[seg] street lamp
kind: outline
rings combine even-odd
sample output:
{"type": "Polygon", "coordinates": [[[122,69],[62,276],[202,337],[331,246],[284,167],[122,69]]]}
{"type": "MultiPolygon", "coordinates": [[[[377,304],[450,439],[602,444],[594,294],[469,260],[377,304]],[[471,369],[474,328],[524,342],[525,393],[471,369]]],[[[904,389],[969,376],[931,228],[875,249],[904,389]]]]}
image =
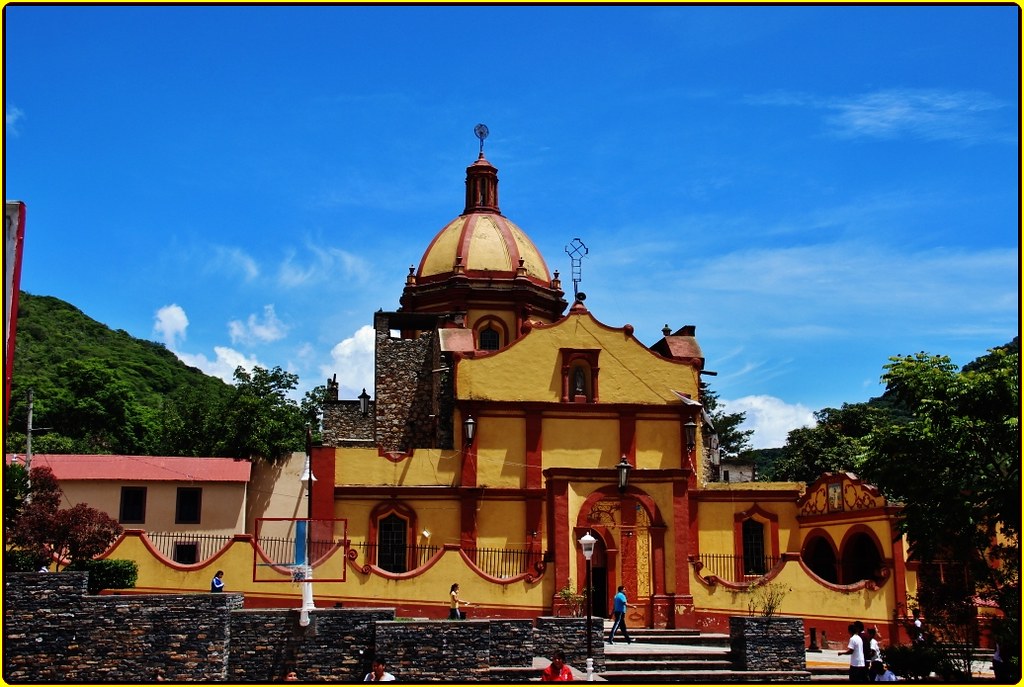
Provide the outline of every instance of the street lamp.
{"type": "Polygon", "coordinates": [[[363,388],[362,393],[358,396],[360,411],[363,416],[367,416],[368,415],[370,396],[367,392],[365,388],[363,388]]]}
{"type": "Polygon", "coordinates": [[[475,436],[476,421],[471,416],[467,416],[463,423],[464,439],[466,444],[471,444],[475,436]]]}
{"type": "Polygon", "coordinates": [[[688,452],[692,452],[696,446],[696,442],[697,424],[692,419],[684,425],[686,445],[688,452]]]}
{"type": "Polygon", "coordinates": [[[592,638],[592,601],[591,584],[592,560],[596,539],[588,532],[579,540],[586,562],[586,577],[585,588],[587,621],[586,625],[587,641],[587,657],[586,661],[587,681],[593,681],[593,661],[592,638]]]}
{"type": "Polygon", "coordinates": [[[312,582],[311,548],[313,499],[313,482],[317,481],[311,467],[312,445],[312,437],[310,425],[306,424],[306,450],[304,470],[300,478],[307,491],[307,517],[301,531],[296,530],[297,547],[301,539],[301,556],[297,556],[296,564],[302,563],[302,605],[300,615],[300,625],[304,627],[308,626],[310,621],[309,611],[316,608],[313,597],[312,582]]]}
{"type": "Polygon", "coordinates": [[[628,484],[629,475],[633,468],[624,454],[621,458],[619,463],[615,466],[618,473],[618,488],[621,494],[624,492],[628,484]]]}

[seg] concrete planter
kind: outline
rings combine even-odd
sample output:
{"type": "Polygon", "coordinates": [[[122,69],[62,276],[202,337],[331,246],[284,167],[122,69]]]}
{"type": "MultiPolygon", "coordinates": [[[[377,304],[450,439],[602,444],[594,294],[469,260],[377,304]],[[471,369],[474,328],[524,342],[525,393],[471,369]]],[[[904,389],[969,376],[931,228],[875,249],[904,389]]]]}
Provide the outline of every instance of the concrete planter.
{"type": "Polygon", "coordinates": [[[757,671],[774,670],[806,670],[804,639],[804,618],[781,616],[730,616],[730,643],[734,665],[737,670],[757,671]]]}

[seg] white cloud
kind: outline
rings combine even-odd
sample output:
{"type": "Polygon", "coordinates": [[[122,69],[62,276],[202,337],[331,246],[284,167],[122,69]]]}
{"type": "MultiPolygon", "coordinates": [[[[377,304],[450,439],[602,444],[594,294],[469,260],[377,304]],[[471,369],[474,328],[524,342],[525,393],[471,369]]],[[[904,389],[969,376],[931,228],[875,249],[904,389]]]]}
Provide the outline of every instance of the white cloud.
{"type": "Polygon", "coordinates": [[[5,111],[5,130],[8,135],[17,136],[19,132],[17,126],[19,122],[24,116],[23,110],[8,104],[5,111]]]}
{"type": "Polygon", "coordinates": [[[837,98],[825,98],[800,92],[779,92],[748,96],[744,101],[756,105],[790,107],[806,107],[833,112],[825,120],[834,135],[844,138],[866,137],[880,139],[913,138],[933,141],[942,140],[975,143],[983,141],[997,141],[1016,142],[1011,132],[1003,132],[988,119],[990,113],[1008,106],[987,93],[975,91],[946,91],[935,89],[901,89],[895,88],[837,98]]]}
{"type": "Polygon", "coordinates": [[[236,272],[241,274],[246,281],[252,281],[260,275],[260,269],[258,263],[245,251],[237,247],[221,246],[213,246],[211,256],[207,264],[207,270],[214,271],[236,272]]]}
{"type": "Polygon", "coordinates": [[[331,280],[346,280],[364,283],[369,279],[370,267],[366,260],[359,256],[339,248],[322,248],[312,242],[307,242],[306,247],[312,255],[306,264],[300,264],[294,252],[286,255],[278,270],[278,282],[282,287],[293,288],[316,284],[331,280]]]}
{"type": "Polygon", "coordinates": [[[372,326],[364,325],[351,337],[345,339],[334,346],[331,352],[332,363],[321,366],[321,375],[323,379],[331,378],[334,374],[338,374],[339,398],[355,398],[364,387],[372,396],[374,387],[374,362],[375,332],[372,326]]]}
{"type": "Polygon", "coordinates": [[[812,410],[801,404],[789,404],[778,398],[766,395],[752,395],[733,400],[721,400],[720,403],[729,413],[746,412],[745,421],[740,425],[740,429],[753,429],[754,433],[751,439],[751,444],[754,449],[780,447],[784,445],[789,431],[801,427],[813,426],[815,422],[812,410]]]}
{"type": "Polygon", "coordinates": [[[175,303],[161,308],[155,314],[154,332],[169,349],[174,350],[179,340],[184,341],[186,337],[186,332],[189,322],[184,310],[175,303]]]}
{"type": "Polygon", "coordinates": [[[955,140],[967,142],[992,138],[992,132],[987,130],[981,114],[1004,107],[985,93],[910,89],[891,89],[857,96],[830,105],[837,113],[827,120],[836,128],[836,134],[845,137],[897,138],[903,136],[928,140],[955,140]]]}
{"type": "Polygon", "coordinates": [[[229,383],[234,383],[234,371],[239,365],[250,372],[257,366],[268,367],[258,361],[255,356],[249,356],[227,347],[215,346],[214,351],[217,357],[212,361],[203,354],[191,354],[175,351],[175,355],[186,364],[199,369],[206,374],[217,377],[229,383]]]}
{"type": "Polygon", "coordinates": [[[255,314],[250,314],[245,323],[239,320],[233,320],[228,323],[228,330],[233,344],[241,343],[251,345],[258,343],[268,343],[282,339],[287,335],[288,327],[277,318],[273,304],[264,305],[264,311],[262,320],[255,314]]]}

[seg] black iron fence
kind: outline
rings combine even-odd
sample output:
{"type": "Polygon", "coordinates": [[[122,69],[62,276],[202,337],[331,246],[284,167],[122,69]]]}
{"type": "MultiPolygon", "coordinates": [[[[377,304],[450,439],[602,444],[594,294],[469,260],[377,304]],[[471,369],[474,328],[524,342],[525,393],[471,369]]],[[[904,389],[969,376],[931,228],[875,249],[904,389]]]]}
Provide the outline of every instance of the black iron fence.
{"type": "Polygon", "coordinates": [[[748,557],[724,554],[700,554],[695,557],[702,565],[701,574],[705,576],[713,574],[723,581],[741,583],[763,575],[774,568],[782,560],[778,557],[766,556],[748,557]]]}
{"type": "MultiPolygon", "coordinates": [[[[196,564],[211,558],[232,541],[234,535],[219,535],[184,532],[149,532],[145,534],[156,550],[169,559],[182,564],[196,564]]],[[[401,573],[413,570],[424,565],[442,549],[440,545],[396,546],[381,546],[375,543],[359,542],[352,545],[361,555],[362,560],[391,572],[401,573]]],[[[462,549],[484,573],[497,578],[509,578],[531,571],[542,558],[542,552],[528,549],[492,548],[462,549]]],[[[261,537],[257,540],[259,546],[270,563],[288,564],[295,562],[296,549],[294,537],[261,537]]],[[[326,555],[335,547],[341,544],[340,540],[314,538],[309,543],[310,560],[314,562],[326,555]]]]}
{"type": "Polygon", "coordinates": [[[170,560],[183,564],[192,564],[204,561],[212,557],[231,542],[233,535],[221,535],[186,532],[147,532],[146,536],[157,551],[170,560]]]}
{"type": "MultiPolygon", "coordinates": [[[[400,573],[407,572],[423,565],[441,550],[441,546],[433,545],[405,546],[381,546],[375,543],[360,542],[352,546],[362,554],[363,560],[390,572],[400,573]]],[[[540,561],[542,556],[541,552],[525,549],[489,548],[462,549],[466,555],[485,573],[493,577],[502,578],[513,577],[529,571],[540,561]]]]}

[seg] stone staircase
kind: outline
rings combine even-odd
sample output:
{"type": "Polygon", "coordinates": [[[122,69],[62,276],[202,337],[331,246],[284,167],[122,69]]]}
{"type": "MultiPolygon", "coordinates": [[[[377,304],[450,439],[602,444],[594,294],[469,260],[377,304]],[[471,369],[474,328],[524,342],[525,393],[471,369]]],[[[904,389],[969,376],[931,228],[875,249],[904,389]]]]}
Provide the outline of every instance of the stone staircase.
{"type": "Polygon", "coordinates": [[[605,645],[605,669],[599,678],[612,683],[657,684],[693,684],[767,682],[810,682],[811,674],[807,671],[735,671],[731,655],[728,635],[685,630],[633,628],[629,631],[634,643],[625,644],[618,640],[615,645],[605,645]]]}

